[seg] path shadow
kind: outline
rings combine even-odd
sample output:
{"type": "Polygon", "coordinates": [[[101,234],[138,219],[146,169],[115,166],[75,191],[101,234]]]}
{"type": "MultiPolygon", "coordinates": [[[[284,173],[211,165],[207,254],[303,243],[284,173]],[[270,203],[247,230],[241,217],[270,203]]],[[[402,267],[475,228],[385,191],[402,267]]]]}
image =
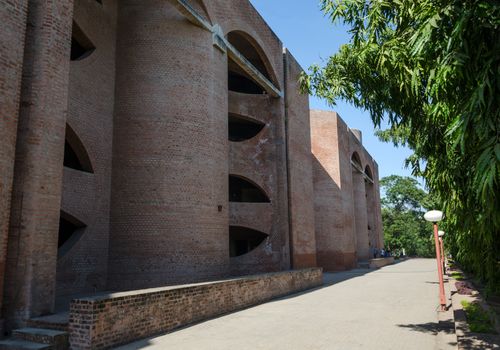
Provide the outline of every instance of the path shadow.
{"type": "Polygon", "coordinates": [[[443,332],[449,334],[453,334],[455,331],[455,326],[452,320],[437,322],[432,322],[417,324],[400,324],[396,326],[403,328],[407,328],[414,331],[436,335],[440,332],[443,332]]]}

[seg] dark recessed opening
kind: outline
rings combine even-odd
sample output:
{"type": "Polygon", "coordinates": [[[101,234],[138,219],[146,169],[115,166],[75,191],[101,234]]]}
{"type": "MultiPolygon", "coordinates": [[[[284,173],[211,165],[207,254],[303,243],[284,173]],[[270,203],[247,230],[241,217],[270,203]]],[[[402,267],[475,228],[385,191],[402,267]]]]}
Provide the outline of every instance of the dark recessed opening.
{"type": "MultiPolygon", "coordinates": [[[[234,31],[227,34],[227,39],[232,46],[254,67],[265,77],[276,85],[276,81],[272,77],[269,71],[270,65],[261,49],[253,38],[245,33],[238,31],[234,31]]],[[[228,87],[230,91],[249,94],[264,94],[266,93],[265,89],[261,86],[244,70],[232,60],[228,60],[228,87]]]]}
{"type": "Polygon", "coordinates": [[[70,144],[66,141],[65,140],[64,157],[64,166],[77,170],[84,171],[84,169],[78,157],[73,149],[70,144]]]}
{"type": "Polygon", "coordinates": [[[81,222],[68,214],[61,211],[60,216],[59,227],[58,244],[58,248],[60,248],[77,233],[77,231],[87,226],[81,222]]]}
{"type": "Polygon", "coordinates": [[[74,61],[81,60],[91,55],[94,51],[95,47],[89,39],[75,22],[73,22],[72,32],[71,47],[71,60],[74,61]]]}
{"type": "Polygon", "coordinates": [[[64,160],[63,165],[66,167],[85,172],[93,173],[93,169],[88,154],[85,149],[81,141],[77,136],[75,132],[67,124],[66,131],[65,143],[64,152],[64,160]]]}
{"type": "Polygon", "coordinates": [[[229,114],[229,123],[228,128],[229,134],[228,136],[230,141],[237,142],[244,141],[252,138],[256,136],[264,128],[265,124],[255,120],[252,120],[248,118],[244,118],[233,114],[229,114]]]}
{"type": "Polygon", "coordinates": [[[263,190],[253,183],[243,178],[237,176],[229,175],[229,202],[238,202],[261,203],[269,203],[270,201],[268,197],[263,190]]]}
{"type": "Polygon", "coordinates": [[[263,57],[265,57],[263,52],[261,49],[257,49],[258,45],[254,39],[246,33],[238,31],[235,31],[228,33],[227,38],[230,44],[234,46],[256,69],[270,81],[274,81],[269,73],[268,66],[269,68],[269,63],[265,64],[263,57]]]}
{"type": "Polygon", "coordinates": [[[234,257],[243,255],[251,251],[260,245],[268,236],[268,235],[262,232],[252,229],[244,227],[238,226],[229,226],[230,244],[230,257],[234,257]]]}
{"type": "Polygon", "coordinates": [[[256,83],[249,77],[245,73],[228,70],[228,90],[240,93],[253,94],[264,94],[266,93],[264,89],[256,83]]]}

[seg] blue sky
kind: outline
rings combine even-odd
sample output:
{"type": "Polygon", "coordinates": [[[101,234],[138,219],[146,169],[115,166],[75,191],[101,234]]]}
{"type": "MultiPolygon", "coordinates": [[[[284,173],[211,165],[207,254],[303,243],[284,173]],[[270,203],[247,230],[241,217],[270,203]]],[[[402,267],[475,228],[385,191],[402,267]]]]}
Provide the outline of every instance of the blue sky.
{"type": "MultiPolygon", "coordinates": [[[[337,51],[341,45],[348,42],[349,38],[346,28],[341,24],[332,24],[330,20],[324,16],[319,7],[319,0],[250,0],[284,44],[293,54],[304,69],[315,63],[321,63],[337,51]]],[[[380,142],[374,135],[374,127],[369,114],[341,101],[337,101],[337,105],[333,109],[323,101],[311,96],[310,101],[310,108],[317,109],[335,110],[347,123],[351,128],[360,129],[363,133],[363,144],[379,164],[379,178],[393,174],[410,176],[411,171],[404,168],[404,160],[412,152],[404,148],[395,148],[392,144],[380,142]]]]}

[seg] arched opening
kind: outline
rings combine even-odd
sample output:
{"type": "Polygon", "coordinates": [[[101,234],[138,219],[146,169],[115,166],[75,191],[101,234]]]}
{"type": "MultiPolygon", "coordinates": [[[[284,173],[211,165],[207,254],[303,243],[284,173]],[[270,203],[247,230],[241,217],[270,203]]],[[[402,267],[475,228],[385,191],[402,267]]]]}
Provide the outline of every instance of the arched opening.
{"type": "Polygon", "coordinates": [[[63,211],[60,211],[59,229],[58,238],[58,243],[59,255],[61,255],[61,250],[67,251],[78,239],[86,226],[85,224],[71,215],[63,211]]]}
{"type": "Polygon", "coordinates": [[[65,145],[64,150],[64,161],[63,165],[66,167],[85,172],[93,173],[93,168],[90,159],[86,150],[83,144],[74,131],[67,123],[66,125],[65,145]]]}
{"type": "Polygon", "coordinates": [[[355,151],[352,155],[351,160],[351,165],[356,168],[356,170],[362,173],[363,171],[363,170],[359,154],[356,152],[355,151]]]}
{"type": "Polygon", "coordinates": [[[259,203],[269,203],[270,199],[262,189],[248,179],[238,176],[233,175],[229,175],[229,202],[236,202],[259,203]]]}
{"type": "Polygon", "coordinates": [[[364,170],[365,178],[365,183],[364,181],[365,188],[366,206],[367,214],[368,232],[370,252],[371,257],[376,257],[377,250],[379,249],[379,242],[377,232],[375,217],[375,198],[373,178],[373,174],[370,167],[367,165],[364,170]]]}
{"type": "Polygon", "coordinates": [[[370,182],[370,181],[373,182],[373,175],[371,170],[369,166],[367,165],[364,172],[367,177],[367,181],[370,182]]]}
{"type": "Polygon", "coordinates": [[[76,61],[85,59],[89,56],[95,51],[95,47],[89,38],[88,38],[75,21],[73,21],[72,31],[71,48],[71,61],[76,61]]]}
{"type": "MultiPolygon", "coordinates": [[[[271,68],[270,64],[261,50],[253,39],[248,35],[239,31],[233,31],[228,34],[227,38],[230,44],[234,46],[261,74],[276,85],[276,80],[270,72],[271,68]]],[[[230,91],[251,94],[266,94],[265,89],[255,82],[256,81],[242,69],[233,60],[229,59],[228,64],[228,87],[230,91]]]]}
{"type": "Polygon", "coordinates": [[[259,121],[249,118],[229,113],[228,132],[228,136],[230,141],[235,142],[239,142],[251,139],[261,132],[265,125],[265,124],[259,121]]]}
{"type": "Polygon", "coordinates": [[[229,233],[230,237],[229,244],[230,257],[234,257],[243,255],[248,253],[258,247],[268,236],[268,235],[262,232],[252,229],[246,227],[238,226],[229,226],[229,233]]]}
{"type": "Polygon", "coordinates": [[[356,245],[357,258],[361,261],[367,261],[370,257],[369,225],[367,215],[367,207],[365,187],[365,176],[360,157],[358,153],[354,152],[351,157],[352,181],[352,187],[354,210],[354,222],[356,245]]]}

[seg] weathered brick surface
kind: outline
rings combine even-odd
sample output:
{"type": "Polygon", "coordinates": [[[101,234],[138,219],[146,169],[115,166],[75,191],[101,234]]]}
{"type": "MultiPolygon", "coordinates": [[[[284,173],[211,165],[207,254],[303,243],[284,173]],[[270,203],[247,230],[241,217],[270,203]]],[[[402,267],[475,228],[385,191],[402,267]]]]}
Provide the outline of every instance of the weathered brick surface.
{"type": "Polygon", "coordinates": [[[381,235],[381,216],[379,207],[378,170],[377,165],[341,118],[335,112],[321,111],[311,111],[311,130],[314,176],[314,192],[316,239],[318,265],[328,270],[339,270],[353,268],[358,260],[367,260],[370,256],[370,241],[378,248],[382,247],[381,235]],[[366,186],[362,175],[354,170],[350,163],[352,155],[356,152],[359,156],[363,170],[368,166],[372,170],[375,184],[366,186]],[[369,236],[368,219],[369,214],[372,225],[369,236]],[[373,191],[373,196],[366,196],[366,189],[373,191]],[[367,206],[367,197],[370,201],[367,206]]]}
{"type": "MultiPolygon", "coordinates": [[[[7,250],[8,230],[15,155],[21,84],[24,45],[27,11],[27,0],[22,0],[14,2],[6,0],[0,0],[0,22],[2,26],[0,33],[0,170],[0,289],[0,309],[2,309],[5,267],[7,250]]],[[[2,316],[0,310],[0,331],[3,334],[2,321],[2,316]]]]}
{"type": "Polygon", "coordinates": [[[265,127],[259,134],[248,140],[241,142],[230,142],[229,151],[229,173],[246,177],[258,185],[265,191],[271,202],[267,203],[230,203],[230,224],[250,227],[269,234],[269,238],[254,250],[244,255],[231,258],[231,271],[233,275],[261,272],[277,271],[289,267],[289,257],[286,191],[286,169],[283,158],[285,149],[285,143],[283,138],[284,118],[284,112],[281,101],[265,95],[252,95],[233,92],[229,92],[229,113],[251,118],[264,123],[265,127]]]}
{"type": "Polygon", "coordinates": [[[59,254],[57,269],[57,292],[58,300],[78,293],[85,293],[105,289],[108,252],[113,130],[113,119],[115,84],[116,0],[107,0],[100,4],[96,1],[76,0],[74,6],[74,20],[96,48],[92,54],[84,59],[70,62],[69,79],[69,111],[67,121],[85,148],[92,164],[93,174],[64,167],[63,187],[61,209],[84,223],[86,227],[77,242],[68,242],[69,247],[63,247],[64,254],[59,254]]]}
{"type": "MultiPolygon", "coordinates": [[[[238,93],[230,91],[228,97],[228,112],[260,121],[265,123],[265,127],[257,136],[243,142],[229,142],[229,173],[244,176],[259,185],[266,193],[272,202],[267,205],[266,214],[262,217],[264,204],[230,203],[230,225],[241,225],[257,229],[269,235],[268,239],[252,251],[241,256],[231,258],[230,263],[231,273],[235,275],[282,270],[290,267],[290,260],[286,166],[285,112],[283,98],[275,98],[265,95],[253,95],[238,93]]],[[[250,3],[244,0],[231,1],[225,0],[214,2],[205,2],[213,20],[220,24],[224,33],[227,34],[234,31],[244,33],[264,63],[267,72],[273,82],[280,90],[284,90],[284,68],[281,42],[250,3]]]]}
{"type": "Polygon", "coordinates": [[[71,24],[73,5],[72,0],[59,1],[51,0],[31,0],[29,4],[22,84],[16,152],[15,169],[8,248],[4,304],[7,319],[11,321],[10,326],[24,322],[26,318],[52,311],[54,303],[55,275],[57,255],[58,223],[61,197],[62,171],[65,126],[67,111],[68,81],[71,24]]]}
{"type": "Polygon", "coordinates": [[[119,2],[118,25],[116,91],[114,129],[111,222],[108,288],[124,290],[203,280],[227,275],[229,262],[228,222],[227,115],[227,57],[212,45],[212,33],[191,24],[168,1],[158,0],[119,2]]]}
{"type": "Polygon", "coordinates": [[[274,273],[200,284],[142,290],[130,292],[117,293],[99,297],[78,299],[71,302],[70,317],[70,341],[72,349],[104,349],[156,334],[169,331],[189,324],[267,301],[270,299],[322,285],[322,272],[320,268],[274,273]]]}
{"type": "Polygon", "coordinates": [[[293,268],[302,268],[316,266],[316,245],[314,221],[314,200],[313,175],[311,153],[310,114],[309,110],[308,95],[300,93],[298,82],[299,75],[302,69],[287,49],[284,55],[285,68],[286,103],[288,162],[288,186],[290,225],[291,256],[293,268]]]}

